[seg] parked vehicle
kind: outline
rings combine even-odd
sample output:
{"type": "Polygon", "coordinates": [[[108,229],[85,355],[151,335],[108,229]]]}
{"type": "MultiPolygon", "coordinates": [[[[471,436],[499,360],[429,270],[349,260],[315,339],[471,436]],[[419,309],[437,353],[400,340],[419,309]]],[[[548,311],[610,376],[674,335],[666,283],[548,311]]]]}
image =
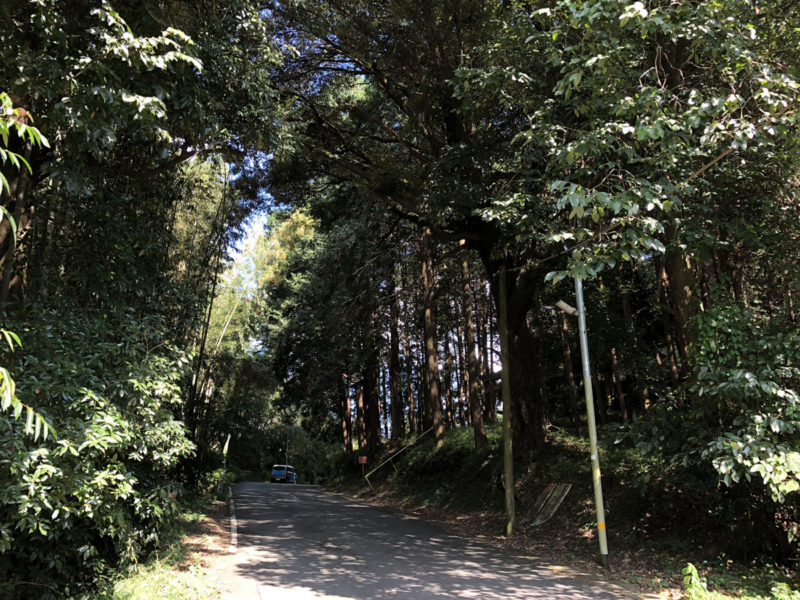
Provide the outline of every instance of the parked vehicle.
{"type": "Polygon", "coordinates": [[[297,484],[297,475],[294,467],[287,465],[277,464],[272,467],[271,477],[270,482],[280,482],[297,484]]]}

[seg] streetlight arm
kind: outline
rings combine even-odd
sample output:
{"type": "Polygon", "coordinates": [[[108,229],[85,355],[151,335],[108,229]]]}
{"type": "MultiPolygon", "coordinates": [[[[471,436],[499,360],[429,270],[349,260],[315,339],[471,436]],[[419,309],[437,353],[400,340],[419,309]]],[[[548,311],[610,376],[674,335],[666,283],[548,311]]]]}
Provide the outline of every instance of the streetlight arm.
{"type": "Polygon", "coordinates": [[[573,316],[577,315],[578,313],[577,309],[569,304],[562,300],[558,300],[555,305],[555,306],[568,315],[573,316]]]}

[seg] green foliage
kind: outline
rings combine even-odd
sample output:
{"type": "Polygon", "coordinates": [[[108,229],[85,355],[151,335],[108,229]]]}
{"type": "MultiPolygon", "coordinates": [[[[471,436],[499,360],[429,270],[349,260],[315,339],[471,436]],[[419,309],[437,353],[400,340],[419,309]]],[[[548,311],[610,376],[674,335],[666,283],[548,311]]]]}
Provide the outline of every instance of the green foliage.
{"type": "MultiPolygon", "coordinates": [[[[58,146],[68,151],[57,153],[49,166],[51,176],[62,182],[68,191],[75,192],[87,189],[80,178],[86,172],[85,160],[110,160],[120,147],[137,143],[152,145],[153,157],[174,147],[173,134],[166,126],[168,106],[176,100],[175,86],[164,85],[168,76],[185,84],[202,66],[192,54],[192,43],[184,33],[169,27],[157,36],[136,36],[110,2],[104,1],[91,10],[80,11],[75,4],[43,0],[30,4],[31,11],[18,21],[11,20],[18,27],[17,36],[26,35],[39,46],[39,60],[32,60],[28,49],[10,41],[19,74],[12,79],[15,93],[20,99],[33,94],[32,110],[36,112],[46,130],[59,133],[58,146]]],[[[5,27],[0,33],[0,38],[14,34],[5,27]]]]}
{"type": "Polygon", "coordinates": [[[799,481],[797,449],[800,445],[797,396],[800,341],[791,329],[787,330],[780,316],[717,299],[716,303],[696,316],[697,341],[694,347],[695,375],[687,387],[690,405],[683,408],[677,401],[661,403],[626,426],[616,425],[605,428],[610,443],[632,446],[655,462],[652,468],[639,474],[638,486],[645,491],[653,475],[681,488],[705,506],[709,521],[719,523],[718,537],[728,539],[731,552],[757,555],[770,553],[787,558],[796,553],[800,520],[798,496],[799,481]],[[715,477],[724,488],[713,493],[708,486],[715,477]]]}
{"type": "Polygon", "coordinates": [[[504,155],[491,167],[499,173],[514,173],[518,176],[498,189],[490,204],[477,208],[484,218],[516,231],[517,241],[542,240],[579,250],[566,269],[553,268],[551,278],[594,276],[604,268],[625,260],[635,261],[664,250],[663,233],[673,217],[725,193],[713,173],[700,174],[702,168],[731,148],[744,163],[773,164],[785,162],[785,149],[796,143],[791,133],[796,116],[792,108],[798,87],[791,67],[763,49],[776,42],[772,21],[749,1],[680,3],[660,2],[625,4],[614,0],[595,0],[588,2],[559,1],[538,10],[497,8],[496,36],[472,51],[472,62],[456,70],[455,93],[468,117],[488,113],[515,132],[504,155]]]}
{"type": "Polygon", "coordinates": [[[731,569],[730,561],[728,565],[718,567],[704,563],[702,570],[703,576],[694,564],[690,563],[682,570],[684,587],[687,597],[696,600],[728,600],[734,598],[745,600],[800,600],[800,590],[778,569],[768,567],[743,569],[731,569]]]}
{"type": "Polygon", "coordinates": [[[149,169],[185,159],[199,151],[231,149],[242,152],[245,140],[251,144],[268,135],[250,125],[271,115],[273,108],[268,73],[279,57],[268,34],[268,20],[251,1],[241,0],[218,7],[216,3],[178,2],[167,10],[150,4],[145,11],[138,2],[104,0],[91,6],[73,1],[40,0],[11,8],[0,29],[0,37],[9,59],[6,67],[14,96],[26,100],[25,106],[39,116],[43,129],[58,135],[58,146],[66,150],[53,155],[49,171],[71,192],[86,191],[81,177],[98,165],[114,164],[132,177],[141,176],[149,169]]]}
{"type": "Polygon", "coordinates": [[[281,464],[285,462],[284,454],[288,432],[289,454],[289,463],[296,468],[299,484],[319,484],[329,480],[336,474],[335,459],[340,454],[340,445],[331,443],[314,432],[310,433],[302,427],[296,426],[287,427],[275,424],[270,429],[267,435],[270,444],[265,446],[262,470],[266,480],[271,472],[272,464],[281,464]]]}
{"type": "Polygon", "coordinates": [[[389,273],[392,254],[388,244],[376,241],[386,231],[372,222],[373,203],[368,202],[353,188],[332,186],[318,195],[311,189],[305,197],[309,211],[298,211],[279,216],[269,234],[259,246],[269,260],[259,274],[255,308],[253,334],[281,386],[275,402],[276,407],[299,417],[304,428],[326,442],[341,436],[337,421],[341,375],[350,368],[361,368],[370,352],[370,347],[380,323],[379,308],[386,295],[381,289],[381,277],[360,266],[373,264],[384,273],[389,273]]]}
{"type": "Polygon", "coordinates": [[[136,569],[114,585],[112,600],[150,600],[154,598],[162,600],[215,600],[220,597],[217,588],[209,582],[208,574],[201,568],[193,565],[186,569],[179,569],[171,563],[154,560],[136,569]]]}
{"type": "Polygon", "coordinates": [[[771,597],[775,600],[800,600],[800,591],[793,589],[786,582],[780,582],[773,585],[770,590],[771,597]]]}
{"type": "Polygon", "coordinates": [[[699,314],[697,318],[698,337],[696,355],[697,372],[696,383],[690,388],[706,411],[705,422],[709,425],[715,420],[723,426],[696,437],[697,442],[711,433],[712,437],[703,453],[703,458],[710,459],[725,485],[730,485],[759,476],[774,500],[783,502],[787,495],[800,490],[800,401],[797,390],[800,386],[800,337],[792,331],[786,331],[771,320],[765,312],[756,308],[746,309],[738,305],[719,304],[710,310],[699,314]]]}
{"type": "MultiPolygon", "coordinates": [[[[0,91],[0,138],[3,142],[0,146],[0,166],[4,166],[8,162],[19,171],[23,165],[32,175],[32,168],[25,157],[8,149],[9,145],[10,133],[14,131],[19,140],[27,141],[35,147],[50,147],[47,139],[41,134],[37,128],[28,125],[28,121],[32,119],[31,115],[24,109],[14,106],[8,94],[0,91]]],[[[0,195],[10,190],[9,183],[4,173],[0,169],[0,195]]]]}
{"type": "MultiPolygon", "coordinates": [[[[41,434],[45,440],[50,435],[56,435],[51,424],[31,406],[19,400],[16,393],[16,383],[6,367],[0,367],[0,411],[11,411],[14,419],[19,419],[24,411],[26,416],[25,421],[24,434],[33,436],[35,442],[41,434]]],[[[15,350],[15,345],[21,349],[22,344],[18,336],[14,333],[0,328],[0,333],[5,339],[12,354],[15,350]]]]}
{"type": "Polygon", "coordinates": [[[288,273],[290,256],[313,241],[315,230],[315,223],[307,213],[301,210],[286,214],[274,212],[266,223],[264,232],[255,232],[241,252],[229,266],[221,281],[209,327],[209,339],[212,353],[222,349],[238,353],[250,353],[253,333],[258,328],[274,288],[280,285],[288,273]]]}
{"type": "Polygon", "coordinates": [[[188,502],[182,501],[179,511],[165,530],[157,550],[141,563],[125,568],[86,599],[93,598],[112,600],[149,600],[155,598],[163,600],[215,600],[219,598],[219,590],[212,582],[206,570],[192,558],[186,536],[191,535],[196,538],[196,526],[204,517],[204,507],[199,504],[200,499],[193,499],[188,502]]]}
{"type": "MultiPolygon", "coordinates": [[[[207,402],[191,403],[191,410],[187,412],[187,421],[196,431],[195,439],[199,446],[197,468],[202,472],[205,462],[215,463],[219,459],[223,443],[230,433],[231,465],[264,479],[274,462],[282,462],[280,448],[286,446],[281,440],[283,430],[282,417],[287,424],[294,421],[289,412],[280,414],[273,403],[281,387],[269,364],[263,344],[256,332],[264,326],[266,300],[287,273],[287,258],[295,247],[303,246],[313,238],[313,221],[303,212],[287,215],[277,213],[268,220],[265,232],[255,232],[223,274],[217,287],[208,325],[199,393],[207,402]]],[[[183,235],[196,235],[195,229],[188,227],[183,235]]],[[[314,478],[308,470],[302,477],[314,478]]]]}
{"type": "MultiPolygon", "coordinates": [[[[31,166],[24,157],[8,149],[10,134],[12,130],[20,140],[36,147],[42,146],[50,147],[47,141],[36,128],[27,124],[32,118],[28,112],[23,109],[14,107],[9,96],[4,92],[0,92],[0,138],[3,142],[0,146],[0,168],[8,162],[16,169],[20,171],[23,164],[32,175],[31,166]]],[[[30,406],[21,402],[16,394],[16,385],[7,368],[0,366],[0,411],[12,410],[14,419],[19,419],[24,409],[26,416],[25,434],[34,436],[35,441],[41,433],[45,438],[54,431],[49,423],[30,406]]],[[[9,245],[12,253],[16,245],[17,233],[17,224],[4,205],[0,214],[0,223],[7,217],[11,229],[9,245]]],[[[7,344],[11,353],[22,344],[18,336],[13,332],[0,328],[0,334],[7,344]]],[[[11,192],[8,180],[0,169],[0,198],[6,192],[11,192]]]]}
{"type": "MultiPolygon", "coordinates": [[[[462,238],[479,253],[495,295],[500,262],[509,266],[514,349],[510,367],[519,409],[519,444],[541,435],[540,404],[525,361],[544,362],[556,354],[540,306],[542,279],[591,278],[626,261],[625,271],[653,270],[652,300],[641,285],[635,291],[650,312],[643,333],[626,323],[599,321],[602,337],[595,355],[607,355],[610,344],[622,368],[600,364],[602,388],[615,378],[619,404],[635,384],[640,406],[669,405],[648,421],[661,431],[644,443],[659,453],[661,437],[680,441],[680,419],[687,405],[670,405],[687,392],[676,388],[692,371],[690,318],[718,274],[703,268],[703,277],[682,277],[702,260],[756,278],[789,280],[796,246],[796,205],[791,196],[797,172],[797,14],[794,5],[782,11],[748,1],[627,3],[616,0],[525,2],[395,2],[375,18],[372,3],[356,0],[345,2],[286,2],[276,8],[276,19],[300,56],[286,63],[280,84],[296,99],[290,133],[294,141],[270,166],[272,190],[283,203],[313,207],[324,231],[331,223],[353,236],[366,234],[350,201],[374,205],[370,225],[386,225],[399,218],[415,227],[430,226],[442,245],[462,238]],[[785,271],[767,264],[766,254],[783,256],[785,271]],[[439,42],[437,53],[423,51],[432,38],[439,42]],[[357,73],[342,73],[341,64],[356,65],[357,73]]],[[[351,349],[334,344],[343,361],[318,352],[319,341],[349,334],[356,338],[360,322],[377,320],[367,300],[375,295],[368,283],[329,293],[325,277],[301,268],[288,303],[275,302],[277,354],[285,358],[280,368],[296,391],[292,401],[316,406],[325,392],[306,394],[319,374],[363,364],[351,349]],[[304,303],[329,307],[343,304],[364,310],[353,324],[346,315],[318,314],[304,303]]],[[[392,282],[384,262],[368,260],[341,265],[354,279],[392,282]]],[[[700,456],[719,430],[700,442],[668,454],[709,466],[700,456]]],[[[408,266],[417,249],[394,238],[400,263],[408,266]]],[[[415,282],[404,276],[404,292],[413,299],[415,282]]],[[[356,257],[345,244],[332,244],[341,256],[356,257]]]]}
{"type": "Polygon", "coordinates": [[[682,570],[684,587],[688,600],[703,600],[706,596],[708,592],[707,584],[705,578],[700,577],[696,567],[692,563],[688,563],[686,567],[682,570]]]}
{"type": "Polygon", "coordinates": [[[4,467],[0,482],[0,552],[0,572],[17,580],[45,583],[53,588],[121,561],[131,561],[158,540],[161,529],[175,513],[180,487],[171,482],[170,471],[193,448],[172,412],[181,398],[179,384],[188,363],[186,356],[159,338],[157,323],[142,323],[125,314],[97,314],[62,305],[57,311],[33,307],[21,330],[31,341],[18,358],[25,375],[19,382],[20,399],[37,407],[58,431],[58,438],[37,441],[20,436],[22,425],[5,417],[1,433],[0,456],[4,467]]]}
{"type": "MultiPolygon", "coordinates": [[[[274,110],[269,75],[278,58],[265,12],[253,1],[173,3],[168,7],[129,1],[38,0],[0,7],[0,80],[7,82],[8,94],[0,97],[0,123],[3,213],[17,212],[23,250],[3,267],[3,285],[15,281],[3,326],[18,332],[24,349],[12,333],[3,334],[10,347],[3,359],[0,453],[0,596],[25,598],[47,589],[60,598],[119,564],[134,561],[156,544],[181,492],[177,474],[194,449],[182,424],[189,360],[215,279],[245,214],[262,201],[238,173],[243,192],[234,192],[227,161],[210,153],[225,152],[228,158],[264,149],[271,136],[260,124],[273,122],[274,110]],[[28,122],[32,112],[53,146],[28,122]],[[14,420],[28,406],[27,419],[14,420]],[[18,166],[33,174],[21,178],[18,166]]],[[[201,421],[191,433],[197,438],[209,423],[201,421]]],[[[0,241],[8,250],[10,235],[0,241]]]]}

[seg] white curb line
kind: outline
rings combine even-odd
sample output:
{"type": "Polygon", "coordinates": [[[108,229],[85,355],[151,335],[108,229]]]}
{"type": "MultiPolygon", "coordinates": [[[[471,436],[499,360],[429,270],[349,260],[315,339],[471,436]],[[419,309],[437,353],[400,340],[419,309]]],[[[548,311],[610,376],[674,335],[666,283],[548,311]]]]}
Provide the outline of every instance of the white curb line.
{"type": "Polygon", "coordinates": [[[230,532],[231,534],[229,550],[228,549],[229,554],[235,554],[237,551],[237,524],[234,500],[231,487],[229,486],[228,490],[229,494],[230,518],[230,532]]]}

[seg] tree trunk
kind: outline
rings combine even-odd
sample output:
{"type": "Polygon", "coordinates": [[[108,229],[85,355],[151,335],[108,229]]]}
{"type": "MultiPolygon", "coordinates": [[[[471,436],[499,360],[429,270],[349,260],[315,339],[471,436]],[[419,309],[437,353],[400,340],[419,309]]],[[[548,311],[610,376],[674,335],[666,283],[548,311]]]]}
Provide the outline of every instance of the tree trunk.
{"type": "Polygon", "coordinates": [[[458,394],[459,416],[459,425],[465,427],[471,424],[469,417],[469,382],[466,363],[466,357],[463,327],[459,318],[459,323],[456,330],[458,359],[458,394]]]}
{"type": "MultiPolygon", "coordinates": [[[[537,386],[534,391],[535,395],[533,399],[534,407],[533,413],[537,413],[536,406],[540,407],[541,418],[537,421],[542,429],[542,440],[537,449],[544,445],[544,433],[551,423],[552,413],[549,397],[549,391],[545,374],[544,351],[542,342],[543,334],[534,328],[534,324],[530,322],[527,316],[530,312],[526,313],[526,331],[533,332],[531,338],[534,342],[534,355],[536,380],[537,386]]],[[[541,289],[537,288],[533,296],[534,301],[532,314],[540,315],[543,311],[541,304],[541,289]]],[[[536,428],[536,422],[532,425],[536,428]]]]}
{"type": "MultiPolygon", "coordinates": [[[[626,330],[632,345],[634,356],[638,357],[642,356],[639,340],[636,330],[631,305],[630,296],[626,293],[621,293],[623,313],[626,325],[626,330]]],[[[642,410],[647,410],[650,405],[649,391],[645,374],[638,372],[642,370],[638,368],[635,373],[635,387],[638,397],[638,403],[642,410]]]]}
{"type": "Polygon", "coordinates": [[[427,381],[427,365],[424,335],[419,334],[416,341],[416,346],[419,350],[416,366],[417,376],[417,421],[421,430],[426,430],[432,427],[432,422],[429,410],[430,402],[430,390],[427,381]]]}
{"type": "Polygon", "coordinates": [[[390,419],[389,414],[388,399],[389,395],[388,390],[388,367],[385,369],[382,363],[379,369],[380,377],[380,389],[381,393],[380,397],[383,420],[382,418],[383,436],[384,439],[389,439],[389,423],[390,419]]]}
{"type": "Polygon", "coordinates": [[[614,392],[612,387],[614,379],[612,369],[606,369],[602,375],[601,384],[603,391],[603,401],[601,404],[601,409],[605,411],[605,418],[608,422],[608,412],[609,408],[613,408],[614,402],[614,392]]]}
{"type": "Polygon", "coordinates": [[[370,456],[375,455],[381,444],[381,432],[379,374],[380,370],[379,353],[377,346],[377,339],[373,339],[372,344],[364,371],[363,381],[365,412],[365,442],[370,456]]]}
{"type": "Polygon", "coordinates": [[[455,428],[456,424],[455,417],[456,417],[452,386],[454,362],[452,353],[450,347],[448,336],[446,332],[444,336],[443,348],[445,355],[445,361],[443,375],[443,386],[445,394],[445,401],[447,421],[450,428],[455,428]]]}
{"type": "MultiPolygon", "coordinates": [[[[479,382],[481,395],[483,402],[483,417],[485,422],[495,423],[497,419],[497,403],[494,393],[489,392],[485,383],[485,379],[490,371],[490,351],[489,347],[491,336],[491,312],[490,314],[491,301],[482,292],[480,304],[481,312],[478,322],[477,332],[480,338],[480,343],[478,347],[479,356],[480,376],[479,382]]],[[[484,286],[480,286],[482,290],[484,286]]]]}
{"type": "Polygon", "coordinates": [[[512,394],[515,402],[514,428],[517,456],[525,455],[532,450],[540,451],[544,445],[544,410],[540,382],[542,376],[537,359],[538,352],[535,340],[528,326],[527,315],[531,307],[531,299],[535,297],[538,286],[543,278],[541,273],[534,271],[528,271],[521,275],[516,272],[513,278],[508,270],[506,276],[507,309],[506,320],[509,348],[508,364],[511,370],[509,374],[512,394]]]}
{"type": "MultiPolygon", "coordinates": [[[[678,350],[684,365],[688,365],[689,347],[695,342],[695,336],[691,320],[699,308],[699,300],[695,293],[697,286],[697,274],[690,257],[675,247],[669,247],[664,257],[664,264],[665,272],[669,282],[669,292],[671,296],[678,339],[678,350]]],[[[677,240],[677,226],[673,224],[668,233],[668,239],[677,240]]]]}
{"type": "Polygon", "coordinates": [[[39,268],[39,302],[46,303],[50,290],[50,274],[57,271],[54,269],[50,269],[54,246],[56,245],[56,237],[60,232],[64,222],[65,211],[54,212],[51,209],[47,218],[36,219],[41,221],[42,236],[38,238],[41,246],[40,258],[33,264],[38,264],[39,268]]]}
{"type": "Polygon", "coordinates": [[[511,387],[511,373],[508,317],[507,270],[503,264],[499,276],[499,308],[500,316],[499,331],[501,350],[502,376],[503,424],[504,466],[503,476],[506,518],[506,535],[509,537],[513,535],[516,523],[514,491],[515,487],[513,445],[513,419],[514,411],[511,387]]]}
{"type": "Polygon", "coordinates": [[[610,350],[612,359],[612,373],[614,381],[619,410],[620,410],[623,422],[627,422],[629,418],[625,395],[623,390],[619,363],[616,348],[612,346],[610,350]]]}
{"type": "Polygon", "coordinates": [[[219,278],[221,262],[221,256],[217,254],[217,259],[210,291],[208,298],[208,305],[202,328],[198,354],[193,372],[193,379],[187,400],[184,406],[186,423],[189,431],[195,431],[197,420],[195,415],[199,402],[199,391],[202,381],[208,333],[215,299],[217,282],[219,278]]]}
{"type": "Polygon", "coordinates": [[[400,376],[400,358],[399,319],[398,291],[395,285],[390,311],[390,340],[389,371],[390,389],[391,435],[392,439],[402,439],[405,435],[404,410],[400,376]]]}
{"type": "Polygon", "coordinates": [[[366,440],[366,428],[364,383],[363,378],[357,382],[356,413],[356,420],[358,435],[359,453],[363,455],[367,445],[366,440]]]}
{"type": "Polygon", "coordinates": [[[654,261],[654,265],[657,275],[657,282],[658,288],[657,293],[658,301],[662,310],[662,325],[666,348],[666,352],[669,370],[669,375],[673,386],[676,388],[680,385],[680,373],[677,361],[676,350],[672,334],[672,330],[669,304],[667,299],[669,294],[669,282],[664,265],[664,261],[659,257],[655,257],[654,261]]]}
{"type": "Polygon", "coordinates": [[[475,448],[480,448],[488,446],[488,439],[485,430],[481,408],[480,367],[476,344],[471,285],[471,277],[468,253],[462,240],[461,259],[462,288],[463,294],[465,343],[468,360],[468,379],[469,383],[468,398],[471,420],[474,433],[474,440],[475,448]]]}
{"type": "Polygon", "coordinates": [[[494,309],[492,289],[491,282],[489,285],[489,296],[486,300],[486,326],[487,338],[485,347],[486,359],[486,363],[488,367],[488,371],[492,374],[495,370],[495,354],[493,344],[493,339],[492,332],[496,330],[496,320],[493,313],[494,309]]]}
{"type": "Polygon", "coordinates": [[[430,228],[425,228],[422,241],[423,258],[422,263],[424,327],[426,358],[426,387],[428,391],[428,413],[434,431],[437,447],[443,446],[444,427],[441,402],[439,376],[439,363],[436,336],[435,297],[435,284],[433,260],[434,244],[430,228]]]}
{"type": "Polygon", "coordinates": [[[351,387],[347,375],[343,374],[339,383],[341,404],[342,432],[345,451],[349,453],[353,453],[352,431],[351,408],[351,387]]]}
{"type": "Polygon", "coordinates": [[[406,326],[403,331],[404,342],[403,347],[407,384],[406,392],[407,392],[408,417],[409,421],[409,431],[413,434],[417,432],[416,393],[414,382],[414,365],[415,361],[409,333],[409,322],[408,311],[406,311],[406,326]]]}
{"type": "Polygon", "coordinates": [[[601,425],[605,425],[608,421],[607,414],[607,396],[605,393],[605,389],[601,381],[601,376],[598,370],[594,353],[590,352],[592,380],[594,388],[594,395],[596,399],[595,405],[595,409],[597,412],[598,419],[601,425]]]}
{"type": "Polygon", "coordinates": [[[568,410],[573,427],[577,426],[579,422],[579,413],[577,397],[577,390],[574,376],[573,363],[569,341],[569,326],[566,314],[562,316],[561,339],[562,343],[564,362],[564,366],[567,378],[568,390],[568,410]]]}

